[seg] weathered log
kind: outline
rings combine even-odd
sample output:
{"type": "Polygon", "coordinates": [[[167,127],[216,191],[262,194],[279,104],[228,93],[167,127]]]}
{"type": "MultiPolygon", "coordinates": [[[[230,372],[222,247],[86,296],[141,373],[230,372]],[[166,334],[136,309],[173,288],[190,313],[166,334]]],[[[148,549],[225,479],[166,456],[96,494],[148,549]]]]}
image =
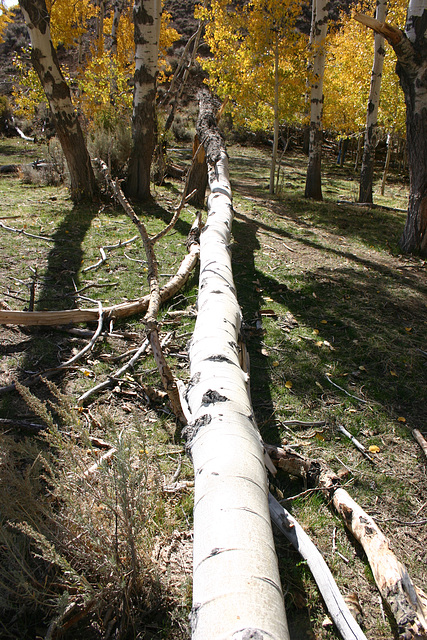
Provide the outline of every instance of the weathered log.
{"type": "Polygon", "coordinates": [[[271,519],[274,523],[306,561],[317,584],[331,618],[342,636],[343,640],[367,640],[365,635],[353,617],[337,585],[329,568],[320,552],[296,520],[273,496],[269,493],[269,503],[271,519]]]}
{"type": "Polygon", "coordinates": [[[184,394],[189,424],[183,433],[187,440],[195,471],[193,594],[192,627],[193,640],[222,640],[250,638],[289,639],[267,499],[268,491],[262,444],[255,423],[246,385],[247,377],[239,365],[238,340],[241,317],[233,281],[229,247],[233,212],[226,151],[216,125],[215,108],[206,92],[200,98],[206,126],[203,132],[198,131],[200,139],[205,139],[211,194],[208,199],[208,219],[201,235],[201,263],[197,321],[190,349],[190,381],[184,394]]]}
{"type": "MultiPolygon", "coordinates": [[[[6,324],[29,326],[51,326],[85,322],[96,322],[99,314],[97,307],[90,309],[74,309],[58,311],[36,311],[32,312],[4,310],[0,308],[0,324],[6,324]]],[[[189,254],[183,259],[177,272],[160,290],[161,303],[163,303],[170,299],[187,281],[198,260],[199,254],[199,245],[193,241],[189,247],[189,254]]],[[[149,294],[139,299],[111,306],[104,307],[104,315],[106,319],[124,318],[144,312],[148,309],[149,294]]]]}
{"type": "Polygon", "coordinates": [[[341,487],[340,478],[322,461],[309,459],[286,447],[280,448],[265,444],[268,453],[276,466],[295,476],[306,478],[309,483],[322,489],[349,530],[364,549],[376,583],[382,597],[389,605],[398,626],[400,640],[427,640],[427,597],[422,590],[414,585],[405,566],[398,560],[390,547],[389,541],[374,521],[351,497],[346,490],[341,487]]]}

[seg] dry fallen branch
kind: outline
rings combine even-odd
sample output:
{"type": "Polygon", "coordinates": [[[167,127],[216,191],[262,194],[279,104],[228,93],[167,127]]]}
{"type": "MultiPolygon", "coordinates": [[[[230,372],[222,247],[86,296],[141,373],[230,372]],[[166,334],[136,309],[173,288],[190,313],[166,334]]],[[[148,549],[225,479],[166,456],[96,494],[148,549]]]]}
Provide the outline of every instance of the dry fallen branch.
{"type": "Polygon", "coordinates": [[[358,401],[366,404],[367,402],[366,400],[359,397],[355,396],[347,391],[342,387],[332,381],[328,375],[325,375],[325,377],[328,381],[329,383],[343,392],[348,396],[358,401]]]}
{"type": "MultiPolygon", "coordinates": [[[[104,315],[101,303],[99,303],[99,315],[97,328],[89,342],[76,354],[71,358],[59,366],[35,374],[21,381],[20,384],[27,387],[31,386],[44,378],[49,378],[66,369],[68,369],[76,362],[84,356],[87,352],[93,348],[102,331],[104,315]]],[[[15,383],[0,388],[0,395],[17,389],[15,383]]]]}
{"type": "Polygon", "coordinates": [[[137,234],[128,240],[124,241],[120,241],[112,245],[108,245],[100,248],[99,250],[102,257],[94,264],[82,269],[82,272],[87,272],[93,270],[97,268],[107,261],[106,251],[110,251],[119,248],[127,246],[135,241],[139,237],[137,234]]]}
{"type": "Polygon", "coordinates": [[[339,431],[348,438],[350,439],[355,446],[362,454],[366,458],[373,464],[375,464],[375,460],[368,454],[366,448],[349,432],[341,425],[339,425],[338,428],[339,431]]]}
{"type": "Polygon", "coordinates": [[[273,496],[269,494],[270,515],[273,522],[291,543],[307,562],[319,589],[329,613],[332,619],[344,640],[367,640],[365,635],[351,614],[343,597],[337,586],[332,574],[323,557],[309,537],[291,514],[278,503],[273,496]]]}
{"type": "MultiPolygon", "coordinates": [[[[147,276],[150,291],[148,307],[145,315],[144,320],[152,350],[164,387],[168,394],[172,410],[180,422],[186,425],[186,420],[181,407],[181,403],[176,382],[172,371],[167,363],[162,350],[159,337],[157,319],[161,303],[160,289],[158,275],[158,264],[154,249],[154,240],[149,237],[146,227],[138,217],[123,193],[117,181],[111,179],[107,165],[100,159],[98,163],[104,176],[112,188],[114,193],[125,212],[136,226],[140,234],[146,255],[148,271],[147,276]]],[[[178,215],[184,204],[185,198],[181,202],[181,209],[178,208],[178,215]]]]}
{"type": "Polygon", "coordinates": [[[426,457],[427,457],[427,442],[419,430],[415,429],[412,430],[412,435],[423,451],[426,457]]]}
{"type": "Polygon", "coordinates": [[[321,488],[343,520],[345,525],[364,549],[376,583],[383,599],[388,603],[398,626],[400,640],[427,640],[427,597],[422,590],[414,585],[405,566],[400,563],[391,549],[389,541],[371,517],[353,500],[346,490],[342,488],[339,477],[322,461],[309,459],[287,447],[279,448],[269,445],[264,446],[276,466],[295,476],[306,478],[308,483],[321,488]]]}
{"type": "Polygon", "coordinates": [[[51,238],[37,235],[26,232],[23,228],[21,229],[14,228],[4,224],[4,223],[0,221],[0,227],[8,231],[24,235],[28,237],[46,241],[49,242],[55,242],[55,240],[51,238]]]}
{"type": "MultiPolygon", "coordinates": [[[[85,322],[95,322],[98,317],[98,308],[90,309],[74,309],[59,311],[37,311],[31,312],[0,309],[0,324],[8,325],[37,326],[51,326],[85,322]]],[[[176,273],[160,290],[161,303],[165,302],[184,286],[198,261],[200,249],[195,229],[200,227],[200,215],[199,213],[189,233],[187,244],[189,253],[183,259],[176,273]]],[[[149,300],[149,294],[137,300],[122,303],[104,308],[104,316],[109,319],[124,318],[147,311],[149,300]]]]}
{"type": "Polygon", "coordinates": [[[111,375],[105,380],[87,391],[78,398],[77,403],[78,406],[83,406],[87,399],[99,392],[105,389],[113,387],[117,385],[119,379],[126,371],[132,367],[139,358],[148,348],[149,344],[149,340],[145,339],[143,343],[129,361],[112,375],[111,375]]]}

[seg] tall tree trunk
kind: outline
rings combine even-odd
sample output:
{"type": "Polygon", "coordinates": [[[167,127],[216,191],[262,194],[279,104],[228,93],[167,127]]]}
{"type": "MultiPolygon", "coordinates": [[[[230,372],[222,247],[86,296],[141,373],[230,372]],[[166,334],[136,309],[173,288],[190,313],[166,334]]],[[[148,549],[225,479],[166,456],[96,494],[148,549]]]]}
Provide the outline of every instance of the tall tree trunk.
{"type": "Polygon", "coordinates": [[[120,23],[120,19],[123,12],[124,6],[124,0],[114,0],[113,9],[113,18],[111,30],[111,41],[110,50],[113,55],[117,55],[117,42],[118,28],[120,23]]]}
{"type": "Polygon", "coordinates": [[[328,24],[328,3],[324,0],[313,0],[313,9],[316,17],[312,20],[313,38],[313,46],[315,51],[312,70],[310,104],[311,102],[310,121],[309,158],[306,178],[305,197],[322,200],[321,177],[321,159],[323,134],[322,129],[323,99],[323,84],[325,61],[325,42],[328,24]]]}
{"type": "Polygon", "coordinates": [[[275,35],[275,50],[274,73],[275,82],[274,89],[274,130],[273,147],[270,171],[269,191],[270,195],[274,195],[275,177],[275,170],[277,159],[279,132],[279,52],[278,33],[276,30],[275,35]]]}
{"type": "MultiPolygon", "coordinates": [[[[359,190],[359,202],[373,203],[373,179],[374,173],[375,151],[377,143],[377,120],[380,97],[381,82],[383,65],[385,53],[384,44],[384,38],[380,33],[375,33],[374,40],[374,57],[367,111],[366,125],[359,190]]],[[[385,21],[387,13],[387,0],[377,0],[376,11],[376,19],[381,22],[385,21]]]]}
{"type": "Polygon", "coordinates": [[[392,134],[389,132],[387,135],[387,141],[386,143],[387,147],[386,158],[385,160],[383,174],[381,186],[381,195],[384,196],[385,188],[386,181],[389,169],[390,161],[391,157],[392,141],[392,134]]]}
{"type": "Polygon", "coordinates": [[[187,407],[189,424],[184,430],[195,469],[193,595],[192,626],[193,640],[240,640],[254,638],[276,640],[289,640],[288,632],[268,509],[268,488],[261,440],[253,418],[253,412],[248,394],[248,380],[240,365],[238,341],[241,317],[234,286],[229,248],[233,211],[226,150],[216,125],[214,107],[204,93],[199,102],[204,114],[199,120],[198,135],[205,143],[211,193],[208,200],[208,219],[201,235],[201,258],[197,321],[190,348],[190,381],[185,392],[183,405],[187,407]]]}
{"type": "Polygon", "coordinates": [[[97,187],[90,159],[77,115],[72,103],[69,88],[62,74],[56,52],[51,40],[50,29],[50,20],[46,5],[45,0],[20,0],[20,6],[29,31],[31,42],[31,60],[45,92],[52,113],[57,135],[66,159],[71,181],[71,199],[76,202],[86,199],[93,199],[97,192],[97,187]]]}
{"type": "Polygon", "coordinates": [[[400,242],[401,249],[406,253],[417,252],[427,256],[427,90],[427,8],[425,0],[409,0],[405,32],[389,24],[358,14],[356,19],[377,32],[383,34],[392,46],[397,56],[396,70],[405,96],[408,163],[410,179],[410,188],[407,220],[400,242]]]}
{"type": "Polygon", "coordinates": [[[156,82],[158,70],[158,56],[161,14],[161,0],[135,0],[133,17],[134,17],[135,63],[134,88],[132,125],[132,147],[125,190],[128,197],[143,201],[150,198],[150,174],[151,164],[155,143],[155,132],[156,128],[155,117],[156,82]]]}

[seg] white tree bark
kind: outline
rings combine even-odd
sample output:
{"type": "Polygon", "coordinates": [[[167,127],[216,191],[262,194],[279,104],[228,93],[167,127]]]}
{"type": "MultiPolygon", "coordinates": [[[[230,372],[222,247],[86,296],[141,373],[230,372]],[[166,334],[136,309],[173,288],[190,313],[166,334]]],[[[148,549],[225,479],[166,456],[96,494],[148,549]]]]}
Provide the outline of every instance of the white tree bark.
{"type": "Polygon", "coordinates": [[[313,0],[313,12],[316,16],[312,21],[312,45],[314,52],[313,65],[311,69],[310,124],[309,159],[306,179],[305,196],[318,200],[322,200],[321,179],[322,126],[323,106],[323,85],[326,51],[325,46],[328,24],[328,3],[324,0],[313,0]]]}
{"type": "Polygon", "coordinates": [[[274,74],[275,81],[274,88],[274,133],[272,157],[271,161],[270,172],[269,192],[272,196],[274,194],[275,178],[275,171],[277,159],[279,132],[279,58],[278,35],[277,30],[275,33],[275,51],[274,74]]]}
{"type": "Polygon", "coordinates": [[[150,197],[150,171],[155,142],[155,106],[159,43],[161,20],[161,0],[135,0],[133,13],[135,49],[135,68],[132,125],[132,149],[129,162],[128,177],[126,187],[126,195],[143,201],[150,197]]]}
{"type": "Polygon", "coordinates": [[[20,5],[29,33],[31,41],[31,60],[45,92],[53,117],[57,135],[66,159],[70,175],[71,198],[76,202],[83,199],[93,199],[97,192],[97,188],[91,163],[77,114],[72,103],[70,91],[61,70],[55,49],[52,43],[50,31],[50,19],[45,0],[20,0],[20,5]]]}
{"type": "MultiPolygon", "coordinates": [[[[377,142],[377,122],[380,96],[382,73],[385,54],[384,43],[384,35],[375,32],[374,37],[374,58],[371,76],[370,92],[368,100],[364,146],[362,161],[359,195],[359,202],[367,202],[372,203],[373,199],[373,178],[374,170],[375,150],[377,142]]],[[[381,22],[385,21],[387,13],[387,0],[377,0],[376,11],[376,19],[381,22]]]]}
{"type": "Polygon", "coordinates": [[[211,194],[208,199],[208,219],[201,235],[201,263],[197,321],[190,349],[190,381],[184,394],[184,402],[187,406],[189,425],[184,431],[192,457],[195,473],[193,597],[192,624],[193,640],[289,639],[268,507],[268,487],[261,440],[255,423],[247,388],[247,376],[240,367],[238,340],[241,316],[234,286],[229,248],[233,211],[226,153],[222,145],[215,155],[206,147],[211,194]]]}

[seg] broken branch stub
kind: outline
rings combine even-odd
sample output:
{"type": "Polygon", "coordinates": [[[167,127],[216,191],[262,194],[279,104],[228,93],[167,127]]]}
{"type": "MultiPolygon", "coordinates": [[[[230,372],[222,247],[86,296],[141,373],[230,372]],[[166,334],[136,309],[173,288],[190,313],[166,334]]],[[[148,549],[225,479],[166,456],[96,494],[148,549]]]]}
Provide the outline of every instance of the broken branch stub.
{"type": "Polygon", "coordinates": [[[268,508],[268,488],[261,440],[253,418],[253,413],[247,389],[247,375],[239,365],[238,340],[241,318],[233,281],[229,247],[233,212],[226,151],[216,127],[215,108],[205,91],[201,98],[206,123],[213,123],[214,145],[209,144],[210,127],[206,127],[201,137],[206,139],[208,151],[210,195],[208,199],[208,219],[201,235],[201,262],[197,321],[190,348],[190,382],[181,394],[190,424],[183,430],[191,455],[195,472],[192,640],[210,640],[246,638],[266,638],[278,640],[289,640],[287,625],[268,508]]]}

